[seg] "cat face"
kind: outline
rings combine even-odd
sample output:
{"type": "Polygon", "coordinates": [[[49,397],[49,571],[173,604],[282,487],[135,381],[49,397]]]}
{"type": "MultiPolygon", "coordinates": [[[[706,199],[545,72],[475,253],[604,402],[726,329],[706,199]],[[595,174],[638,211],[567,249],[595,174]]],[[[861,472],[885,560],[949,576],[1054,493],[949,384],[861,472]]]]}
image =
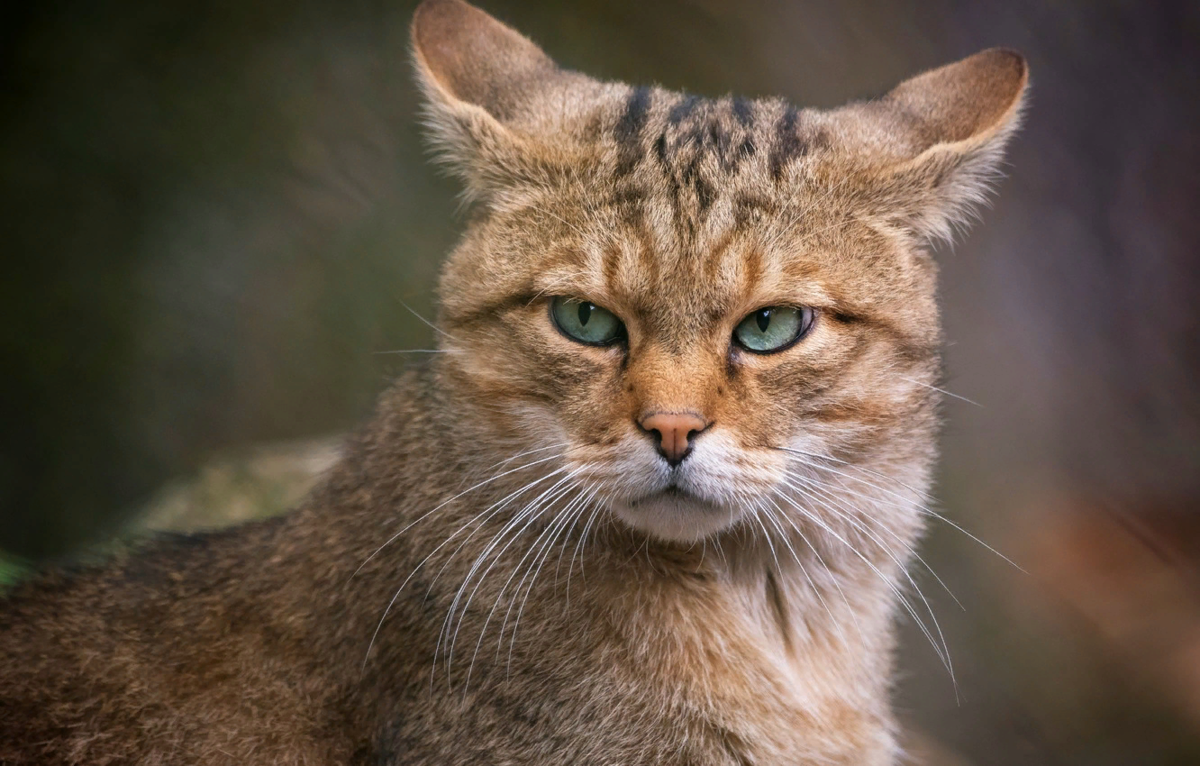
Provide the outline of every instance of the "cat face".
{"type": "Polygon", "coordinates": [[[1023,62],[1013,54],[991,51],[907,82],[883,100],[831,112],[799,111],[777,100],[705,99],[660,90],[599,83],[559,69],[528,41],[471,6],[449,0],[424,6],[414,25],[417,60],[431,104],[432,125],[480,208],[445,270],[441,287],[445,359],[459,394],[477,404],[483,424],[510,453],[544,454],[570,481],[625,523],[664,540],[693,542],[741,524],[822,523],[812,502],[797,518],[797,495],[820,501],[834,513],[843,493],[814,467],[905,465],[911,481],[921,484],[933,452],[939,335],[933,262],[923,248],[975,199],[1013,122],[1025,78],[1023,62]]]}

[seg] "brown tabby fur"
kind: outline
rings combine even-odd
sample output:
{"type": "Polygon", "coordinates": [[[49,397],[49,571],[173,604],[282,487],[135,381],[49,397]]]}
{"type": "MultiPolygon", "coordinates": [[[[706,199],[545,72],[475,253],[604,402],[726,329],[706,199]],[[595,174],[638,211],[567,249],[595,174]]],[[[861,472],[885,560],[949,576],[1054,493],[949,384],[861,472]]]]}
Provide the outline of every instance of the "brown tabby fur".
{"type": "Polygon", "coordinates": [[[443,270],[437,361],[400,379],[321,487],[295,513],[208,536],[156,540],[101,567],[79,573],[49,572],[23,586],[0,606],[0,764],[890,764],[900,757],[889,701],[894,618],[905,600],[926,616],[905,572],[919,533],[935,445],[939,328],[930,240],[945,236],[981,196],[1019,112],[1027,71],[1019,55],[994,49],[909,80],[884,98],[831,111],[797,110],[778,100],[707,99],[592,80],[560,69],[527,39],[460,0],[426,0],[413,23],[414,52],[435,139],[476,202],[476,215],[443,270]],[[783,353],[757,356],[730,346],[733,327],[752,310],[778,304],[815,307],[813,331],[783,353]],[[546,307],[552,295],[584,298],[612,310],[627,326],[627,341],[606,348],[577,345],[553,328],[546,307]],[[698,413],[710,424],[674,475],[636,420],[658,411],[698,413]]]}

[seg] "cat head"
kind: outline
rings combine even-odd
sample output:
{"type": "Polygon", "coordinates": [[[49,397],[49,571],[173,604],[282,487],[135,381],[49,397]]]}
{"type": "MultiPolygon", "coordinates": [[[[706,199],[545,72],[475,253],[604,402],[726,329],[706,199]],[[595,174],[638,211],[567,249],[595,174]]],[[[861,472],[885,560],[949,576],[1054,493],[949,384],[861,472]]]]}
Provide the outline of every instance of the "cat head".
{"type": "Polygon", "coordinates": [[[828,111],[795,108],[780,100],[708,99],[653,88],[601,82],[561,68],[519,33],[460,0],[426,0],[413,22],[413,50],[433,139],[475,206],[475,216],[442,273],[440,323],[447,379],[500,457],[525,453],[551,464],[625,523],[663,540],[692,542],[773,512],[821,514],[815,501],[840,494],[814,473],[822,466],[847,476],[853,467],[923,487],[934,447],[940,330],[930,243],[947,237],[983,198],[1005,142],[1017,125],[1027,78],[1025,61],[1012,51],[993,49],[908,80],[881,98],[828,111]]]}

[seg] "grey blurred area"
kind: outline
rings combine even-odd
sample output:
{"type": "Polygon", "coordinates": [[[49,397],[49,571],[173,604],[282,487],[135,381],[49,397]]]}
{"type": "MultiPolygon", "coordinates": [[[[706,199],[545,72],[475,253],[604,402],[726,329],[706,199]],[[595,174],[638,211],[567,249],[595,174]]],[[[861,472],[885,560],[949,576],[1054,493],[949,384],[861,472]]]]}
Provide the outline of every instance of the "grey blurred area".
{"type": "MultiPolygon", "coordinates": [[[[922,579],[955,661],[953,680],[915,627],[906,627],[897,700],[917,753],[930,764],[1200,764],[1200,214],[1200,2],[1002,0],[899,2],[581,0],[570,4],[493,0],[483,7],[532,36],[563,64],[608,79],[656,83],[703,94],[784,95],[801,106],[828,106],[881,93],[905,76],[993,45],[1017,47],[1029,57],[1034,85],[1025,127],[1011,148],[1009,176],[970,237],[940,253],[947,334],[947,390],[976,404],[949,397],[936,510],[961,528],[935,521],[924,555],[963,608],[926,572],[922,579]]],[[[431,348],[431,331],[414,315],[430,316],[438,264],[462,223],[454,186],[427,163],[407,57],[407,26],[414,2],[72,2],[49,0],[0,10],[0,240],[1,246],[0,550],[35,560],[69,555],[138,523],[176,527],[282,509],[331,458],[329,438],[363,420],[386,380],[420,355],[387,352],[431,348]]]]}

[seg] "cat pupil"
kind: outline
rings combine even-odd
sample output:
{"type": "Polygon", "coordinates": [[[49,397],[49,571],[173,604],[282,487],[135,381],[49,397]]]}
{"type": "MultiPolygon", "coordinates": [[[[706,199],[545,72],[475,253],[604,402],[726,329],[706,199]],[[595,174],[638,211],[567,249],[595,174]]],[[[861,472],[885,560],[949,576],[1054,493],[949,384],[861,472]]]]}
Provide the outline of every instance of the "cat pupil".
{"type": "Polygon", "coordinates": [[[758,312],[757,311],[756,322],[760,332],[765,332],[769,326],[772,313],[770,309],[763,309],[758,312]]]}
{"type": "Polygon", "coordinates": [[[578,316],[580,324],[585,326],[588,322],[590,318],[590,314],[592,313],[593,305],[589,303],[580,303],[578,311],[578,316]]]}

